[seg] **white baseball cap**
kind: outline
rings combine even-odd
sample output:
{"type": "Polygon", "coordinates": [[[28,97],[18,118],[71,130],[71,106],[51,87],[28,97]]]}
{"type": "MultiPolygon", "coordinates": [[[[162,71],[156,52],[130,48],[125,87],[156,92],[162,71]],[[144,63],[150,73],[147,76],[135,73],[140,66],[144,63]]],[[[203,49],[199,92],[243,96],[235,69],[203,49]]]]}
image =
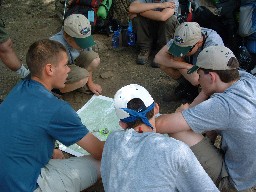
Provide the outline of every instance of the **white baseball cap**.
{"type": "Polygon", "coordinates": [[[183,22],[185,23],[181,23],[176,29],[174,35],[173,41],[168,50],[169,53],[176,57],[181,57],[186,55],[191,49],[202,37],[201,28],[198,23],[194,22],[183,22]]]}
{"type": "Polygon", "coordinates": [[[91,27],[90,22],[84,15],[80,14],[71,14],[71,15],[67,17],[64,21],[64,30],[68,35],[72,37],[80,48],[85,49],[91,47],[96,44],[95,43],[93,37],[91,34],[91,27]]]}
{"type": "MultiPolygon", "coordinates": [[[[128,102],[135,98],[139,98],[144,104],[146,108],[146,110],[151,110],[152,108],[151,109],[152,105],[154,108],[154,101],[153,99],[147,90],[143,87],[137,84],[131,84],[123,87],[117,91],[114,97],[114,105],[116,113],[116,114],[120,120],[123,120],[130,117],[131,115],[124,110],[128,108],[127,103],[128,105],[128,102]]],[[[146,125],[148,123],[146,123],[142,120],[146,125]]]]}
{"type": "Polygon", "coordinates": [[[233,52],[228,48],[224,46],[210,46],[205,48],[199,53],[196,64],[193,67],[189,69],[187,73],[190,74],[196,71],[200,68],[214,70],[229,70],[236,69],[239,67],[239,63],[233,52]]]}

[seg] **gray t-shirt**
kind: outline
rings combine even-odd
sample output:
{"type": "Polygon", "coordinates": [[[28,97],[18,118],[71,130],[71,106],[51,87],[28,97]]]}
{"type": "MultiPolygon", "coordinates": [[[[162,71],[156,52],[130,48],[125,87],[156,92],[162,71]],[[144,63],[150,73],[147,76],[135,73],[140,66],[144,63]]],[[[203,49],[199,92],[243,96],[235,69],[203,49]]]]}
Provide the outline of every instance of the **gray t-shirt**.
{"type": "Polygon", "coordinates": [[[193,131],[197,133],[201,133],[212,130],[217,130],[222,137],[222,143],[221,147],[225,154],[225,162],[229,173],[235,186],[239,190],[241,190],[256,186],[256,78],[250,74],[240,70],[240,79],[230,87],[222,93],[214,93],[209,99],[194,107],[182,112],[184,118],[193,131]]]}
{"type": "MultiPolygon", "coordinates": [[[[223,40],[222,39],[217,32],[211,29],[205,28],[201,28],[202,34],[204,34],[205,38],[206,38],[204,43],[202,47],[198,49],[196,53],[191,56],[192,58],[191,64],[195,64],[197,60],[198,54],[205,48],[211,46],[216,46],[220,45],[224,46],[223,40]]],[[[168,50],[173,42],[173,39],[171,39],[167,44],[168,50]]]]}
{"type": "Polygon", "coordinates": [[[138,133],[132,129],[124,131],[118,131],[110,134],[105,144],[101,164],[102,181],[106,192],[173,192],[184,191],[182,192],[193,191],[200,192],[219,191],[202,167],[188,146],[180,141],[174,139],[157,133],[150,132],[142,133],[138,133]]]}
{"type": "Polygon", "coordinates": [[[72,64],[73,64],[75,59],[80,55],[80,52],[77,50],[71,47],[64,38],[63,31],[64,30],[62,30],[48,39],[52,40],[57,41],[61,43],[67,50],[68,55],[69,59],[69,63],[72,64]]]}

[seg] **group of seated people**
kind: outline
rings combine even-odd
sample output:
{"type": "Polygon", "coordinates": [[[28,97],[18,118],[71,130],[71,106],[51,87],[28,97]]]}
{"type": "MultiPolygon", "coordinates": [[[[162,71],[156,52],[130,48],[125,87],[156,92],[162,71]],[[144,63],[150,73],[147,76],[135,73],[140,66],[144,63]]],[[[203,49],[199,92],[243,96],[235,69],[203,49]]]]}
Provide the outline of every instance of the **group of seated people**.
{"type": "MultiPolygon", "coordinates": [[[[9,93],[0,105],[0,191],[72,191],[77,192],[89,188],[101,177],[105,192],[156,191],[232,191],[252,192],[256,184],[256,137],[256,77],[239,69],[239,63],[235,55],[229,48],[225,47],[219,35],[214,30],[202,28],[196,22],[185,22],[174,26],[172,38],[165,36],[165,44],[156,55],[154,60],[167,74],[180,83],[175,92],[175,97],[187,99],[188,103],[183,104],[172,113],[159,115],[160,108],[151,95],[143,86],[136,84],[130,84],[120,88],[114,96],[114,105],[119,124],[124,130],[112,132],[104,143],[90,133],[70,104],[54,95],[52,90],[57,90],[60,94],[78,89],[89,90],[98,96],[102,91],[101,86],[93,82],[92,73],[98,66],[100,62],[99,55],[90,48],[95,44],[92,36],[90,23],[86,17],[80,14],[73,14],[65,19],[63,29],[49,39],[42,39],[33,43],[27,51],[26,60],[30,75],[19,82],[9,93]],[[91,154],[80,157],[63,158],[61,151],[55,148],[56,139],[67,146],[76,143],[91,154]],[[181,89],[188,84],[192,87],[194,95],[184,94],[181,89]],[[217,136],[221,138],[220,147],[214,146],[217,136]],[[189,56],[191,60],[186,60],[189,56]]],[[[170,2],[160,3],[145,3],[141,0],[132,3],[129,10],[133,18],[151,17],[156,19],[159,15],[154,12],[160,12],[167,17],[175,13],[175,4],[170,2]]],[[[136,59],[140,62],[142,53],[136,59]]],[[[173,16],[172,23],[176,20],[173,16]]],[[[147,26],[142,23],[141,27],[147,26]]]]}

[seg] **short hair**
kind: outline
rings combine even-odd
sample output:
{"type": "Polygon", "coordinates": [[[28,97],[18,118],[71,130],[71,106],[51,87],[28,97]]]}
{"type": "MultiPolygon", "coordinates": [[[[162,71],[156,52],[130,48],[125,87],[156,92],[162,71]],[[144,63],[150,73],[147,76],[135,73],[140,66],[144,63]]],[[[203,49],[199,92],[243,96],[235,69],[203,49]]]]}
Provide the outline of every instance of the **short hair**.
{"type": "Polygon", "coordinates": [[[36,76],[41,77],[43,68],[46,64],[50,63],[56,66],[61,58],[60,53],[63,52],[67,53],[66,48],[60,43],[59,42],[47,39],[43,39],[35,42],[29,47],[26,57],[26,62],[30,71],[31,75],[32,76],[36,76]]]}
{"type": "MultiPolygon", "coordinates": [[[[127,108],[130,109],[137,111],[144,110],[142,111],[146,110],[146,107],[144,103],[141,99],[137,98],[135,98],[131,100],[127,103],[127,108]]],[[[133,128],[139,125],[144,124],[140,118],[138,118],[138,119],[132,122],[124,122],[127,124],[128,128],[133,128]]],[[[146,115],[147,118],[150,119],[154,116],[154,107],[153,109],[149,111],[146,115]]]]}
{"type": "Polygon", "coordinates": [[[208,74],[209,72],[213,72],[217,73],[220,78],[221,81],[225,83],[227,83],[231,82],[235,80],[238,80],[240,76],[239,73],[238,69],[222,70],[215,70],[207,69],[199,68],[204,71],[205,74],[208,74]]]}

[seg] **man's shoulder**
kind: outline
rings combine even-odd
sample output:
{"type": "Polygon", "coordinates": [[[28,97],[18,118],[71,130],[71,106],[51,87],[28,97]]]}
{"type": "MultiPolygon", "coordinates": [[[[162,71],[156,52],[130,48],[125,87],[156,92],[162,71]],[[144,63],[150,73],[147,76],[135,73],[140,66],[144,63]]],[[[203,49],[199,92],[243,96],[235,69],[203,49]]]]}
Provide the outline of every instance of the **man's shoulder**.
{"type": "Polygon", "coordinates": [[[61,31],[60,31],[49,38],[51,40],[57,41],[64,45],[65,46],[66,46],[66,42],[64,38],[63,31],[62,29],[61,31]]]}
{"type": "Polygon", "coordinates": [[[157,148],[159,147],[160,151],[162,149],[164,150],[172,148],[176,148],[177,149],[182,148],[187,145],[184,144],[184,143],[171,137],[170,138],[167,134],[153,133],[155,134],[151,134],[149,138],[149,143],[156,144],[157,148]]]}
{"type": "Polygon", "coordinates": [[[209,46],[213,46],[222,45],[224,46],[223,40],[222,39],[218,33],[212,29],[204,28],[202,28],[202,32],[205,36],[206,40],[205,39],[205,44],[204,48],[208,47],[209,46]]]}

